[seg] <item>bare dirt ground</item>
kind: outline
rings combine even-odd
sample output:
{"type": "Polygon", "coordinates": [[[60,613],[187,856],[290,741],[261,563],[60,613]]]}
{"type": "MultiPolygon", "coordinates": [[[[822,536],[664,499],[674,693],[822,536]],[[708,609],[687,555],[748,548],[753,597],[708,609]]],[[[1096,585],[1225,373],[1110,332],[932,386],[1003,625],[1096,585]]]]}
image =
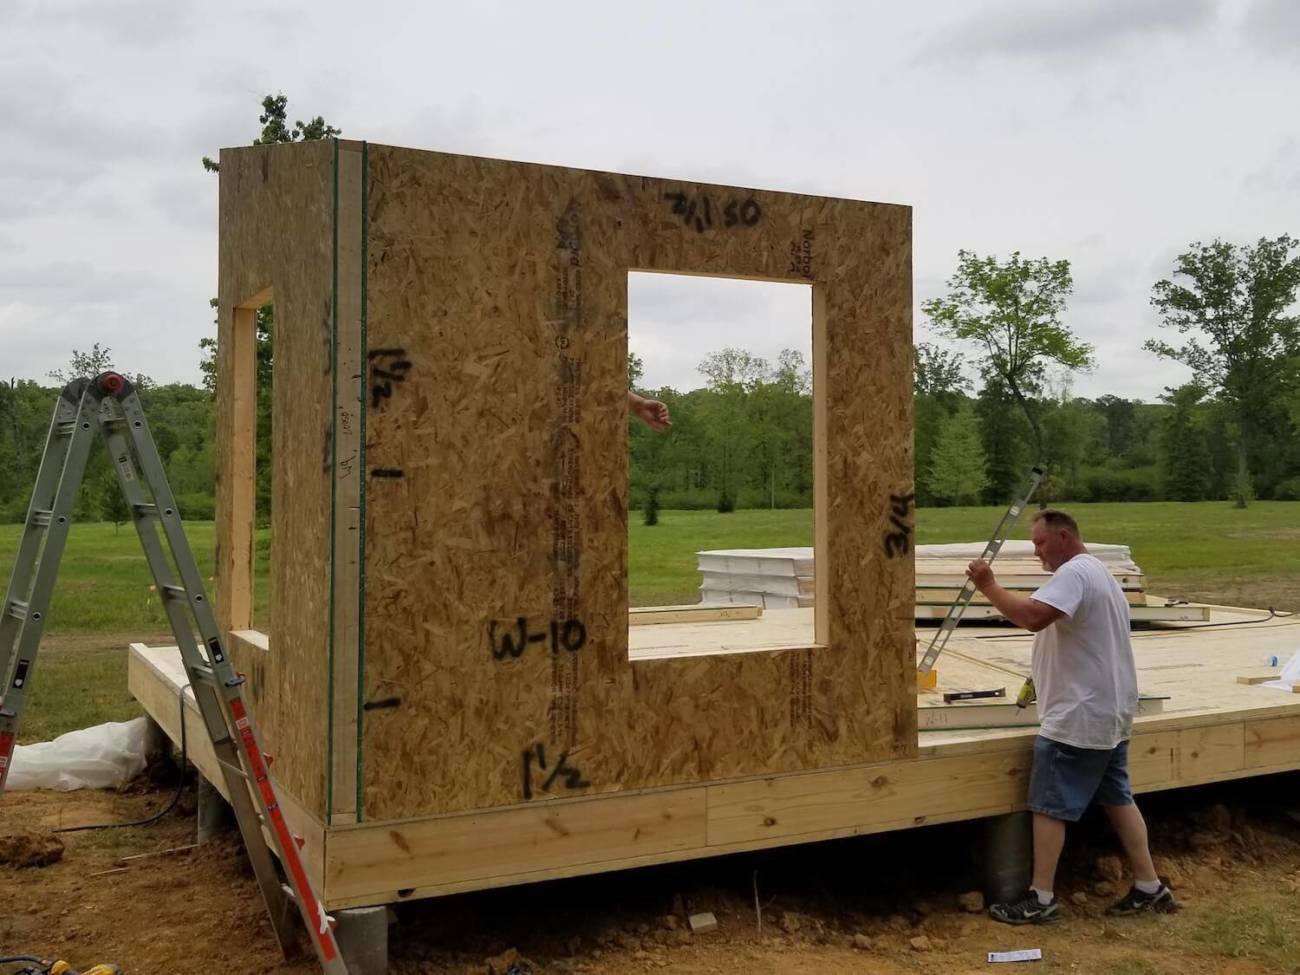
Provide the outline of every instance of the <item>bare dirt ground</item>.
{"type": "MultiPolygon", "coordinates": [[[[1072,832],[1057,888],[1067,916],[1050,927],[1009,928],[963,907],[961,896],[979,888],[980,825],[961,824],[439,899],[400,906],[390,933],[394,975],[437,973],[688,973],[960,973],[988,971],[987,951],[1039,947],[1045,956],[1031,971],[1131,974],[1300,973],[1300,774],[1145,797],[1158,863],[1185,906],[1172,916],[1110,919],[1103,908],[1128,887],[1104,822],[1090,818],[1072,832]],[[709,934],[689,934],[684,914],[710,910],[720,926],[709,934]]],[[[13,793],[0,800],[0,838],[0,873],[0,952],[64,957],[77,967],[113,960],[129,975],[306,975],[314,964],[282,962],[235,834],[195,850],[125,861],[123,857],[181,847],[194,841],[193,785],[187,785],[177,807],[153,826],[51,835],[53,826],[142,818],[170,801],[175,770],[165,769],[121,792],[13,793]],[[45,866],[14,866],[54,858],[45,866]]]]}

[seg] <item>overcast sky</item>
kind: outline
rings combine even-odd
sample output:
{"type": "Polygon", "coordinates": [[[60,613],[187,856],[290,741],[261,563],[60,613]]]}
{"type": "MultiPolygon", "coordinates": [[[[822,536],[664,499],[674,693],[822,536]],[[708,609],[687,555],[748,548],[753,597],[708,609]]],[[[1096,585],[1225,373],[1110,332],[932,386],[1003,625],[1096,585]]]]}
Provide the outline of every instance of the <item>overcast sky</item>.
{"type": "MultiPolygon", "coordinates": [[[[1157,330],[1149,290],[1190,242],[1219,236],[1239,242],[1300,230],[1300,3],[1295,0],[1015,0],[1011,2],[550,2],[397,3],[320,0],[311,4],[153,0],[0,0],[0,376],[39,379],[97,341],[111,348],[118,368],[164,381],[198,381],[199,339],[211,334],[217,246],[217,178],[202,171],[199,157],[255,138],[260,96],[283,91],[293,118],[322,114],[348,137],[422,148],[909,204],[914,208],[915,296],[918,303],[942,292],[959,250],[1070,259],[1076,282],[1066,322],[1097,349],[1098,368],[1074,382],[1078,394],[1153,398],[1188,373],[1140,350],[1157,330]]],[[[716,348],[736,344],[773,359],[781,347],[808,348],[808,290],[645,276],[631,283],[632,346],[645,356],[648,384],[699,385],[693,365],[716,348]]],[[[928,339],[918,306],[917,339],[928,339]]]]}

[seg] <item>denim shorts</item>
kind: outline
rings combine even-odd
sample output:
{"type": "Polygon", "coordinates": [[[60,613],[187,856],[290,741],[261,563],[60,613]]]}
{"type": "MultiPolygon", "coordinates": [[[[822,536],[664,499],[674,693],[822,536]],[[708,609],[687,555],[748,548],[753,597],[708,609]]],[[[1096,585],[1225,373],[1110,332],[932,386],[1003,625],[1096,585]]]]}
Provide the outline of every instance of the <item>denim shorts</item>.
{"type": "Polygon", "coordinates": [[[1031,810],[1058,819],[1071,822],[1079,821],[1093,800],[1102,805],[1117,806],[1132,804],[1133,800],[1127,768],[1128,742],[1124,740],[1112,749],[1091,749],[1079,748],[1039,736],[1035,741],[1027,804],[1031,810]]]}

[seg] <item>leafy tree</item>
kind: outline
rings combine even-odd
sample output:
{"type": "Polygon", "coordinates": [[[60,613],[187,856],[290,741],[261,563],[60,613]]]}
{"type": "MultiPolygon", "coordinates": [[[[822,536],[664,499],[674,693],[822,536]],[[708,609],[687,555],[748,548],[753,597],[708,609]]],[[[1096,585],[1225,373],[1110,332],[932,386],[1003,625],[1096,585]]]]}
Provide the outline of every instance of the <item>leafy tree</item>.
{"type": "Polygon", "coordinates": [[[744,460],[750,454],[753,444],[753,430],[747,421],[748,396],[771,374],[768,362],[743,350],[729,347],[709,355],[699,364],[698,371],[708,379],[707,390],[713,395],[700,403],[711,433],[713,465],[718,473],[716,480],[719,490],[717,510],[728,512],[734,510],[738,476],[744,460]]]}
{"type": "Polygon", "coordinates": [[[114,370],[111,351],[107,346],[102,348],[97,341],[88,353],[73,349],[68,369],[52,370],[47,374],[62,386],[78,378],[91,378],[105,371],[114,370]]]}
{"type": "Polygon", "coordinates": [[[988,482],[985,456],[981,438],[979,417],[971,406],[965,405],[943,423],[940,436],[926,473],[927,488],[933,497],[948,504],[967,504],[976,503],[988,482]]]}
{"type": "Polygon", "coordinates": [[[1199,501],[1206,497],[1207,479],[1210,469],[1209,456],[1203,423],[1198,413],[1198,406],[1205,395],[1204,388],[1193,382],[1167,391],[1164,399],[1173,406],[1165,418],[1162,440],[1162,466],[1166,495],[1170,500],[1185,501],[1199,501]]]}
{"type": "Polygon", "coordinates": [[[1132,443],[1134,432],[1134,418],[1137,402],[1106,393],[1095,401],[1096,407],[1104,418],[1106,426],[1105,435],[1105,449],[1109,454],[1118,456],[1124,454],[1132,443]]]}
{"type": "Polygon", "coordinates": [[[1089,458],[1104,453],[1105,421],[1103,414],[1083,399],[1067,398],[1047,404],[1043,416],[1043,425],[1046,437],[1046,452],[1043,458],[1050,482],[1044,494],[1054,497],[1062,497],[1077,489],[1081,482],[1084,463],[1089,458]]]}
{"type": "Polygon", "coordinates": [[[1036,458],[1044,457],[1043,432],[1031,399],[1040,387],[1046,365],[1053,362],[1069,370],[1090,368],[1092,361],[1092,347],[1077,340],[1060,319],[1073,284],[1068,260],[1023,259],[1017,251],[1004,263],[993,256],[984,258],[961,249],[956,273],[948,281],[949,296],[924,302],[922,308],[938,333],[973,344],[983,350],[982,370],[1015,398],[1031,428],[1036,458]]]}
{"type": "Polygon", "coordinates": [[[998,379],[995,377],[987,380],[977,399],[976,409],[980,418],[986,462],[987,481],[983,496],[984,503],[996,505],[1009,503],[1020,486],[1029,465],[1024,455],[1025,430],[1026,422],[1024,416],[1018,414],[998,379]]]}
{"type": "Polygon", "coordinates": [[[918,500],[924,505],[936,500],[930,493],[927,476],[944,424],[967,400],[964,394],[971,383],[961,374],[964,363],[961,354],[927,343],[917,343],[914,347],[914,398],[913,402],[914,454],[918,500]]]}
{"type": "Polygon", "coordinates": [[[749,391],[770,376],[770,366],[767,361],[744,350],[730,347],[708,355],[698,366],[698,371],[708,379],[708,388],[719,393],[749,391]]]}
{"type": "Polygon", "coordinates": [[[87,487],[94,505],[101,520],[111,521],[115,527],[115,533],[120,531],[121,525],[130,519],[131,513],[115,473],[110,464],[104,464],[88,482],[87,487]]]}
{"type": "Polygon", "coordinates": [[[1253,419],[1278,413],[1295,357],[1300,353],[1300,318],[1294,311],[1300,278],[1300,242],[1285,234],[1275,239],[1261,238],[1256,245],[1237,245],[1217,239],[1208,244],[1196,242],[1175,261],[1174,279],[1161,280],[1153,286],[1151,302],[1161,316],[1161,326],[1174,329],[1186,339],[1179,347],[1154,339],[1145,343],[1146,350],[1187,365],[1207,391],[1218,394],[1231,409],[1237,429],[1237,472],[1232,492],[1239,507],[1244,507],[1253,491],[1250,471],[1252,450],[1258,441],[1253,419]]]}
{"type": "Polygon", "coordinates": [[[658,503],[659,487],[656,485],[651,487],[647,493],[647,499],[645,504],[643,521],[646,526],[654,526],[658,524],[659,502],[658,503]]]}
{"type": "Polygon", "coordinates": [[[965,362],[960,354],[929,343],[915,343],[914,348],[914,395],[930,395],[961,394],[970,388],[970,381],[961,373],[965,362]]]}
{"type": "MultiPolygon", "coordinates": [[[[342,131],[326,123],[322,116],[318,116],[308,122],[298,121],[291,127],[287,125],[287,96],[280,94],[275,96],[265,95],[262,101],[263,112],[258,118],[263,127],[260,136],[253,141],[253,145],[288,143],[303,141],[314,141],[339,135],[342,131]]],[[[208,172],[219,172],[219,163],[204,155],[201,163],[208,172]]]]}

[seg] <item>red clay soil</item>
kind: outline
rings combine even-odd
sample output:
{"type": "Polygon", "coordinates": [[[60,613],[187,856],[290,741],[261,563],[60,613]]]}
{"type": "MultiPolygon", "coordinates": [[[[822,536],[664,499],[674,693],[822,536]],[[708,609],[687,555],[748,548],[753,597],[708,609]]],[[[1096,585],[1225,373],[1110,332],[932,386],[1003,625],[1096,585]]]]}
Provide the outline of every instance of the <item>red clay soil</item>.
{"type": "MultiPolygon", "coordinates": [[[[389,952],[394,975],[581,972],[602,975],[655,972],[797,975],[828,972],[941,973],[988,972],[987,951],[1041,947],[1045,960],[1020,971],[1168,975],[1300,972],[1300,793],[1300,775],[1153,796],[1145,802],[1159,866],[1185,904],[1179,914],[1109,919],[1103,909],[1128,886],[1104,823],[1091,818],[1072,833],[1057,886],[1067,916],[1050,927],[1012,928],[993,922],[976,909],[978,824],[955,825],[446,898],[399,906],[389,952]],[[692,935],[684,917],[704,910],[717,916],[717,930],[692,935]]],[[[188,788],[179,807],[153,826],[51,835],[52,826],[142,818],[170,800],[165,782],[122,792],[12,793],[0,798],[0,838],[0,873],[0,953],[64,957],[77,968],[115,961],[127,975],[305,975],[316,970],[311,960],[287,965],[276,947],[236,834],[194,850],[124,862],[120,858],[193,843],[193,797],[188,788]]]]}

